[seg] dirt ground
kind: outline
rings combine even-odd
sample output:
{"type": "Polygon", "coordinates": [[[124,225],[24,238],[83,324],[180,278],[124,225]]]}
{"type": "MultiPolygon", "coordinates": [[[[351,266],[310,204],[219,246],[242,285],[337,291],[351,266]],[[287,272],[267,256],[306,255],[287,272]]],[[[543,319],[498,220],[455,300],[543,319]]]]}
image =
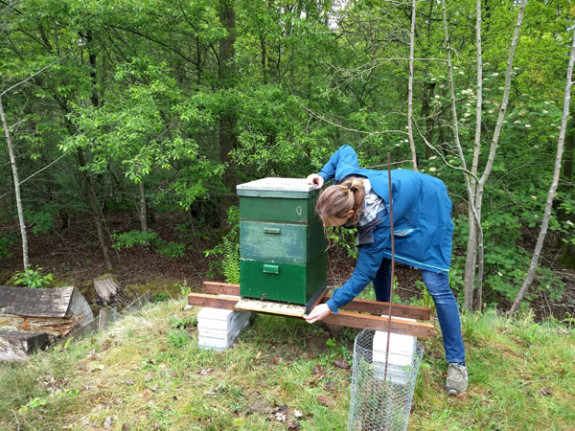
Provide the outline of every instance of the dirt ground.
{"type": "MultiPolygon", "coordinates": [[[[184,233],[173,228],[183,222],[180,215],[160,214],[150,228],[166,241],[185,242],[187,246],[185,257],[171,258],[157,254],[154,248],[135,247],[131,249],[118,251],[110,249],[115,267],[111,272],[123,290],[123,300],[126,304],[145,292],[174,296],[180,294],[177,284],[185,281],[192,291],[201,291],[202,281],[225,281],[209,268],[214,259],[205,257],[204,251],[213,247],[217,238],[217,232],[209,229],[189,229],[184,233]]],[[[29,260],[33,267],[43,268],[43,272],[54,274],[56,286],[74,285],[79,288],[96,311],[100,304],[95,294],[93,280],[106,273],[102,255],[89,220],[72,220],[67,229],[55,229],[43,234],[29,236],[29,260]]],[[[558,273],[566,285],[566,292],[561,302],[555,304],[543,295],[532,303],[537,316],[541,318],[552,316],[562,319],[569,313],[573,314],[575,310],[575,273],[561,269],[558,273]]],[[[328,286],[338,286],[345,282],[354,269],[355,262],[342,248],[334,247],[329,250],[328,277],[328,286]]],[[[414,282],[420,278],[419,270],[398,264],[395,269],[399,287],[396,293],[403,299],[421,296],[421,292],[414,282]]],[[[21,252],[16,246],[11,257],[0,260],[0,285],[7,285],[13,274],[21,269],[21,252]]],[[[107,228],[109,232],[124,232],[138,228],[138,221],[128,214],[107,214],[107,228]]]]}

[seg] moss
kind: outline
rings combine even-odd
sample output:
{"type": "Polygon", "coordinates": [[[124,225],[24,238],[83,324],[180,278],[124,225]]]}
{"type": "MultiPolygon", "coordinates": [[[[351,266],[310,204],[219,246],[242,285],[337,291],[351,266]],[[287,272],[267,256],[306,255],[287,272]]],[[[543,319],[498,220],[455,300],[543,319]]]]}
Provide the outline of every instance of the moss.
{"type": "Polygon", "coordinates": [[[0,272],[0,285],[8,285],[9,280],[13,277],[15,273],[12,271],[5,270],[0,272]]]}
{"type": "Polygon", "coordinates": [[[143,283],[130,284],[125,286],[126,289],[137,297],[142,295],[149,291],[153,298],[156,293],[166,294],[169,298],[177,298],[180,294],[180,289],[179,285],[183,280],[162,278],[154,278],[156,279],[149,280],[143,283]]]}

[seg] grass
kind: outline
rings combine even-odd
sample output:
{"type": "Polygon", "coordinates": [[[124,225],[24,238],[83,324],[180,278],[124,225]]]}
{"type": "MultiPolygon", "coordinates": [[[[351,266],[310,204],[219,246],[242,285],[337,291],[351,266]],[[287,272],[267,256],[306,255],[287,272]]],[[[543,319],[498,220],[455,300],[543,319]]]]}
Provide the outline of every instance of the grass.
{"type": "MultiPolygon", "coordinates": [[[[345,328],[336,337],[321,328],[295,319],[258,315],[232,348],[221,353],[197,348],[196,308],[183,311],[184,300],[155,304],[124,318],[108,331],[35,356],[26,364],[5,364],[0,367],[0,430],[11,430],[346,430],[352,369],[346,367],[353,359],[353,342],[358,331],[345,328]]],[[[575,331],[570,327],[556,323],[536,324],[530,316],[512,320],[488,314],[463,316],[463,329],[467,348],[470,389],[466,395],[449,398],[443,390],[446,367],[440,338],[424,340],[425,354],[418,378],[408,430],[574,430],[575,370],[575,331]]]]}

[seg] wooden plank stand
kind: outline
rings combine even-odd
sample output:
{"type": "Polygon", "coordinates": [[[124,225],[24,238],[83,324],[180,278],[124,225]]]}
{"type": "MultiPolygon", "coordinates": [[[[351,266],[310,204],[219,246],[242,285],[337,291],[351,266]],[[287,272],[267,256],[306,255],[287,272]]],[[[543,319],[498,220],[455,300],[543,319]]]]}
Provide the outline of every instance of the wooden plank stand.
{"type": "MultiPolygon", "coordinates": [[[[387,315],[390,303],[356,299],[343,307],[337,314],[330,314],[321,321],[330,325],[363,329],[368,328],[383,330],[390,328],[391,332],[425,338],[433,338],[436,333],[434,326],[430,321],[430,308],[392,303],[391,322],[387,315]]],[[[271,301],[254,300],[240,297],[240,285],[205,281],[203,285],[204,293],[192,293],[188,295],[188,305],[219,308],[237,311],[250,311],[259,313],[297,318],[303,318],[305,311],[305,306],[295,305],[291,307],[287,304],[283,304],[285,308],[274,306],[271,301]],[[256,301],[261,304],[258,308],[256,301]]],[[[328,293],[329,289],[325,289],[313,305],[314,306],[325,302],[331,297],[328,293]]]]}

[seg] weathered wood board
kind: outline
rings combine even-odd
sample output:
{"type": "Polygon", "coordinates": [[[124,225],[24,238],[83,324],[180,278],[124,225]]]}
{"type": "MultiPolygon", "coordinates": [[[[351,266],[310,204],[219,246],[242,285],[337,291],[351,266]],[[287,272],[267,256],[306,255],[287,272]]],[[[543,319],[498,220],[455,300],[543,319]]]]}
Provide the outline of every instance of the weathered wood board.
{"type": "Polygon", "coordinates": [[[5,329],[0,328],[0,361],[23,361],[27,359],[28,355],[44,348],[48,342],[48,335],[44,333],[25,332],[5,329]]]}
{"type": "Polygon", "coordinates": [[[95,289],[97,294],[102,300],[106,304],[110,302],[119,291],[119,286],[111,275],[110,275],[99,278],[93,279],[95,289]]]}
{"type": "Polygon", "coordinates": [[[47,317],[63,317],[67,315],[68,309],[74,292],[76,288],[72,286],[54,289],[29,289],[18,287],[0,286],[0,313],[24,316],[47,317]]]}
{"type": "Polygon", "coordinates": [[[92,309],[78,289],[72,286],[68,287],[47,289],[27,289],[18,287],[0,286],[0,327],[6,327],[17,330],[38,333],[46,333],[56,336],[66,335],[74,329],[90,322],[93,318],[92,309]]]}
{"type": "Polygon", "coordinates": [[[66,336],[75,329],[83,326],[84,323],[89,323],[93,318],[87,319],[84,314],[77,314],[70,317],[56,317],[52,318],[42,317],[33,317],[13,315],[0,315],[0,328],[10,328],[22,331],[46,333],[53,337],[66,336]]]}

